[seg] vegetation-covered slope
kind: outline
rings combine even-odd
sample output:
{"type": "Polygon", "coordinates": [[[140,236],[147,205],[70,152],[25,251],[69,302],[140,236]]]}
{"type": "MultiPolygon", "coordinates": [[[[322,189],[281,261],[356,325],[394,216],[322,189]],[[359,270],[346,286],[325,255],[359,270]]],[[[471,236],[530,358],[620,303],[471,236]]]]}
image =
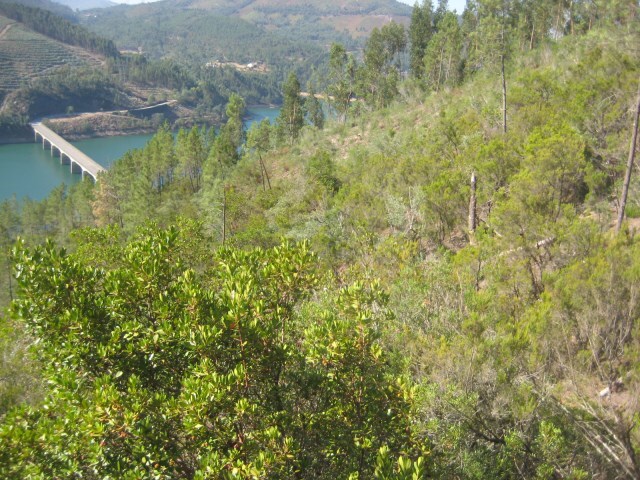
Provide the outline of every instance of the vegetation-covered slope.
{"type": "Polygon", "coordinates": [[[61,3],[50,0],[15,0],[7,3],[18,4],[27,7],[36,8],[49,11],[59,16],[71,21],[75,21],[76,16],[73,10],[69,7],[61,3]]]}
{"type": "Polygon", "coordinates": [[[158,6],[149,4],[132,7],[121,6],[112,9],[102,10],[88,17],[85,24],[102,35],[114,38],[120,48],[135,51],[141,50],[151,58],[171,58],[182,63],[188,64],[198,69],[216,61],[231,61],[244,64],[261,62],[266,64],[269,70],[281,71],[287,65],[300,69],[302,64],[311,66],[318,62],[321,55],[321,49],[305,42],[294,42],[279,35],[270,33],[243,20],[235,18],[228,18],[202,11],[176,9],[166,5],[158,6]]]}
{"type": "Polygon", "coordinates": [[[34,32],[28,29],[21,24],[5,17],[0,16],[0,69],[0,90],[5,94],[10,91],[29,84],[31,80],[47,75],[51,75],[53,69],[65,66],[73,67],[84,66],[97,66],[104,62],[104,59],[97,55],[91,55],[86,51],[74,48],[70,46],[34,32]]]}
{"type": "MultiPolygon", "coordinates": [[[[169,120],[179,116],[198,117],[200,121],[215,122],[220,119],[215,110],[221,108],[226,97],[210,79],[199,79],[170,61],[150,61],[140,56],[122,56],[111,42],[48,11],[7,2],[0,2],[0,11],[8,16],[0,16],[0,102],[0,131],[4,140],[29,137],[27,122],[43,115],[75,112],[121,110],[153,103],[156,98],[179,98],[183,108],[169,115],[169,120]]],[[[115,123],[135,129],[149,128],[151,123],[124,118],[115,123]]],[[[265,89],[254,94],[260,98],[270,95],[265,89]]],[[[242,90],[248,97],[257,90],[247,88],[242,90]]],[[[243,82],[252,86],[250,79],[243,82]]]]}
{"type": "MultiPolygon", "coordinates": [[[[374,27],[380,27],[392,21],[407,25],[409,21],[411,8],[398,2],[383,0],[370,0],[355,2],[329,1],[325,2],[281,1],[264,0],[239,2],[226,0],[170,0],[151,4],[132,6],[123,6],[92,12],[92,15],[85,17],[87,25],[104,35],[109,35],[109,26],[115,26],[115,16],[133,26],[136,18],[160,25],[167,21],[167,16],[184,17],[186,12],[196,13],[207,18],[214,16],[223,18],[244,20],[269,32],[277,32],[279,38],[285,37],[290,41],[303,44],[312,43],[319,47],[324,47],[336,41],[355,46],[353,39],[368,36],[374,27]]],[[[248,39],[239,38],[237,48],[227,45],[225,55],[233,60],[239,50],[253,51],[255,45],[248,39]]],[[[121,37],[110,37],[130,46],[137,39],[134,32],[120,29],[127,36],[121,37]]],[[[174,23],[164,43],[169,43],[170,37],[183,34],[179,23],[174,23]]],[[[211,29],[193,31],[201,36],[210,35],[215,39],[218,35],[211,29]]],[[[155,52],[158,48],[150,48],[150,42],[138,42],[135,46],[147,47],[148,51],[155,52]]]]}
{"type": "Polygon", "coordinates": [[[339,40],[349,42],[349,38],[367,37],[375,26],[379,28],[391,21],[408,25],[411,11],[410,7],[399,2],[384,0],[368,0],[356,2],[347,2],[336,0],[330,0],[322,2],[308,2],[297,0],[282,1],[260,0],[237,2],[226,0],[191,0],[180,2],[190,8],[210,10],[220,14],[236,16],[271,30],[277,30],[291,37],[330,43],[337,40],[336,33],[345,36],[339,40]]]}
{"type": "Polygon", "coordinates": [[[1,1],[0,6],[0,14],[17,21],[29,28],[49,37],[70,45],[78,46],[95,53],[108,57],[116,57],[118,53],[112,41],[98,36],[84,28],[73,23],[54,13],[44,9],[27,7],[16,3],[1,1]]]}
{"type": "MultiPolygon", "coordinates": [[[[16,295],[13,323],[37,339],[41,376],[49,382],[41,396],[28,394],[29,371],[19,370],[4,397],[7,412],[0,427],[0,471],[7,476],[64,476],[73,471],[88,476],[211,478],[255,477],[276,478],[562,478],[633,479],[638,477],[640,372],[640,245],[637,234],[639,176],[632,174],[627,222],[619,234],[614,227],[637,104],[640,57],[636,4],[621,4],[596,22],[574,25],[534,42],[514,42],[504,65],[472,57],[467,43],[458,53],[472,65],[461,84],[432,72],[433,53],[444,52],[437,33],[422,55],[426,69],[398,87],[404,96],[379,104],[377,95],[364,95],[322,130],[299,123],[299,86],[291,75],[285,84],[283,112],[275,126],[264,123],[249,131],[243,146],[242,100],[232,95],[221,131],[183,130],[175,139],[163,128],[144,150],[127,154],[94,185],[82,182],[69,193],[60,188],[41,204],[3,205],[1,223],[5,246],[22,230],[31,244],[50,236],[71,249],[68,255],[49,244],[16,248],[17,289],[2,288],[4,296],[16,295]],[[97,224],[103,228],[75,231],[78,227],[97,224]],[[158,224],[141,227],[149,217],[158,224]]],[[[377,63],[371,49],[353,78],[334,48],[335,91],[353,79],[360,93],[382,84],[369,68],[377,63]]],[[[495,20],[492,13],[469,11],[477,26],[463,38],[469,43],[495,20]]],[[[5,357],[5,365],[18,365],[22,349],[15,347],[5,357]]],[[[5,335],[4,345],[20,345],[21,334],[5,335]]],[[[505,53],[504,42],[491,45],[505,53]]]]}

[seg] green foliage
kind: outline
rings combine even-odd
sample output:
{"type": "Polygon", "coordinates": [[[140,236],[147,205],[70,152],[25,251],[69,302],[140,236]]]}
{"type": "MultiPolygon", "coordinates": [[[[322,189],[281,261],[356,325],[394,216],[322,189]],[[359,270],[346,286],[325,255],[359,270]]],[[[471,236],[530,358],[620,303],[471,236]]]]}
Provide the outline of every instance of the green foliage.
{"type": "Polygon", "coordinates": [[[0,420],[14,407],[21,404],[37,404],[41,399],[42,390],[39,381],[39,365],[29,356],[29,336],[25,334],[23,327],[20,323],[14,322],[3,315],[0,319],[0,420]]]}
{"type": "Polygon", "coordinates": [[[50,11],[37,8],[32,8],[15,3],[3,2],[0,2],[0,14],[4,15],[20,22],[32,29],[47,36],[54,38],[64,43],[72,45],[80,46],[94,52],[99,53],[107,57],[118,57],[119,53],[113,42],[104,38],[100,37],[80,26],[58,16],[50,11]]]}
{"type": "Polygon", "coordinates": [[[318,181],[330,194],[334,194],[340,189],[340,181],[336,175],[336,167],[328,152],[318,152],[310,158],[307,168],[310,176],[318,181]]]}
{"type": "Polygon", "coordinates": [[[381,28],[373,30],[364,48],[364,61],[358,72],[359,93],[369,105],[375,108],[381,108],[388,105],[397,94],[397,85],[399,81],[399,65],[396,61],[397,57],[404,49],[406,45],[405,32],[403,26],[392,22],[381,28]]]}
{"type": "Polygon", "coordinates": [[[282,136],[286,138],[291,144],[295,141],[305,123],[305,117],[304,104],[301,98],[300,84],[295,73],[291,72],[283,86],[283,103],[278,117],[276,120],[276,125],[282,136]]]}
{"type": "Polygon", "coordinates": [[[63,67],[44,77],[35,79],[30,86],[11,92],[8,111],[14,118],[24,118],[28,119],[55,112],[65,112],[69,106],[73,106],[78,111],[87,111],[112,110],[121,104],[123,100],[121,91],[113,80],[101,70],[93,68],[71,68],[63,67]]]}
{"type": "MultiPolygon", "coordinates": [[[[296,140],[278,148],[269,121],[252,127],[243,146],[240,125],[242,102],[237,96],[229,105],[228,123],[217,136],[197,129],[179,132],[175,143],[164,129],[146,149],[126,155],[91,188],[71,193],[59,189],[45,203],[25,202],[19,215],[9,203],[0,223],[7,247],[21,230],[32,240],[19,249],[20,294],[13,311],[29,332],[17,329],[6,345],[36,339],[48,386],[43,407],[14,407],[25,388],[7,389],[7,414],[0,428],[0,468],[5,476],[70,476],[221,478],[244,477],[299,478],[638,478],[639,253],[634,221],[615,239],[610,231],[621,168],[628,151],[631,106],[638,87],[637,23],[620,17],[625,1],[594,13],[586,3],[527,2],[471,1],[459,28],[441,1],[435,14],[423,79],[439,92],[412,92],[416,99],[388,98],[377,108],[378,96],[351,102],[359,80],[379,81],[365,71],[367,65],[398,66],[388,51],[369,51],[360,68],[342,45],[332,46],[327,99],[340,118],[323,129],[302,128],[296,140]],[[504,58],[509,89],[509,132],[502,130],[502,101],[494,68],[504,58]],[[182,220],[182,227],[136,229],[149,217],[170,225],[180,213],[204,223],[182,220]],[[36,247],[48,233],[74,251],[63,255],[50,243],[36,247]],[[92,222],[90,212],[109,229],[83,229],[67,239],[69,230],[92,222]],[[319,258],[308,253],[308,246],[277,241],[281,237],[310,241],[319,258]],[[68,200],[94,197],[92,213],[68,200]],[[457,71],[439,60],[449,54],[460,63],[457,71]],[[616,17],[617,28],[595,29],[616,17]],[[432,75],[437,68],[460,76],[432,75]],[[469,212],[476,214],[475,229],[469,227],[469,212]],[[477,180],[472,200],[471,175],[477,180]]],[[[637,204],[637,179],[632,182],[630,204],[637,204]]],[[[381,30],[369,45],[385,43],[381,30]]]]}
{"type": "Polygon", "coordinates": [[[426,50],[433,32],[433,7],[432,2],[430,0],[423,1],[421,5],[416,2],[413,8],[409,30],[410,50],[410,61],[411,73],[416,77],[421,78],[424,73],[424,58],[426,50]]]}
{"type": "Polygon", "coordinates": [[[306,111],[308,119],[312,125],[321,130],[324,126],[325,120],[325,116],[322,104],[316,95],[316,92],[312,84],[309,81],[307,88],[308,97],[305,101],[304,108],[306,111]]]}
{"type": "MultiPolygon", "coordinates": [[[[313,270],[314,260],[306,245],[283,244],[273,249],[245,251],[226,248],[201,256],[194,256],[193,247],[207,243],[196,223],[186,227],[163,230],[144,228],[119,250],[109,266],[93,267],[89,248],[70,256],[50,243],[31,250],[20,243],[15,253],[20,296],[13,308],[39,342],[37,353],[44,366],[49,391],[41,409],[18,409],[9,414],[0,428],[3,446],[0,463],[3,476],[66,476],[73,474],[168,478],[216,478],[232,469],[243,475],[290,476],[299,471],[312,478],[330,478],[346,470],[369,476],[381,447],[395,455],[410,445],[405,433],[409,425],[411,387],[388,361],[378,340],[380,321],[386,317],[383,293],[375,286],[369,290],[358,284],[342,290],[333,304],[310,304],[297,313],[295,306],[311,293],[317,280],[313,270]]],[[[413,467],[404,456],[397,461],[401,472],[413,467]]]]}
{"type": "MultiPolygon", "coordinates": [[[[174,61],[169,59],[155,60],[149,60],[141,55],[129,55],[107,60],[107,66],[110,72],[116,74],[121,81],[127,81],[154,86],[158,86],[180,91],[188,90],[196,87],[194,75],[174,61]]],[[[206,94],[213,97],[210,101],[219,100],[220,92],[214,91],[215,87],[205,84],[200,87],[203,96],[206,94]]],[[[186,105],[190,104],[187,94],[183,100],[186,105]]]]}
{"type": "Polygon", "coordinates": [[[425,51],[423,56],[425,76],[429,87],[438,91],[442,85],[456,85],[459,81],[461,73],[461,56],[462,34],[457,17],[454,13],[447,12],[438,25],[438,31],[434,34],[425,51]]]}
{"type": "Polygon", "coordinates": [[[356,66],[356,61],[352,55],[347,54],[346,50],[343,45],[334,43],[330,48],[328,84],[327,93],[332,107],[336,112],[339,118],[345,123],[350,109],[351,99],[355,92],[356,66]]]}
{"type": "MultiPolygon", "coordinates": [[[[207,158],[207,140],[204,138],[205,132],[194,126],[188,133],[184,131],[180,131],[176,140],[176,152],[178,159],[178,174],[188,179],[191,190],[195,193],[200,189],[204,163],[207,158]]],[[[174,165],[170,164],[162,166],[161,172],[172,172],[174,165]]],[[[170,144],[173,140],[168,132],[170,144]]],[[[165,150],[171,151],[171,144],[165,150]]]]}

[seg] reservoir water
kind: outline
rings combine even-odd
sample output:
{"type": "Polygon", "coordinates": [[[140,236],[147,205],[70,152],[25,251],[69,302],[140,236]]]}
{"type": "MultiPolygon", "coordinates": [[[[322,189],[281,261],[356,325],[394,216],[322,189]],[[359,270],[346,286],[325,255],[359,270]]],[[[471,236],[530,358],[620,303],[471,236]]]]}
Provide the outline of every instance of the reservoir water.
{"type": "MultiPolygon", "coordinates": [[[[33,143],[0,145],[0,201],[10,198],[15,195],[18,200],[27,197],[36,200],[40,200],[46,197],[51,190],[63,182],[68,185],[81,181],[81,175],[71,174],[69,165],[61,165],[58,157],[52,157],[49,149],[42,149],[42,143],[33,143]]],[[[97,138],[71,142],[82,151],[102,165],[107,168],[116,160],[129,150],[142,148],[154,135],[148,134],[97,138]]],[[[261,106],[247,107],[247,114],[245,119],[247,127],[266,118],[274,122],[280,109],[261,106]]]]}

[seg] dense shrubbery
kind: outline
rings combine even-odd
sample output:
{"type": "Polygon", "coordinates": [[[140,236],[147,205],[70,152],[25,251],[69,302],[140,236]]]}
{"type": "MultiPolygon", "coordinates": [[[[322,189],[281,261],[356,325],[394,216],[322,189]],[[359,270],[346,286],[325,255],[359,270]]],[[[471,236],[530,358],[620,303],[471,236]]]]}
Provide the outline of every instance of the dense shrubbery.
{"type": "Polygon", "coordinates": [[[412,388],[381,350],[379,332],[386,317],[384,295],[358,284],[343,289],[337,296],[296,309],[316,282],[313,257],[306,246],[284,244],[274,249],[246,251],[222,249],[212,255],[196,225],[164,230],[147,228],[119,247],[117,230],[79,232],[83,248],[69,257],[50,244],[34,249],[19,248],[16,259],[20,298],[14,307],[18,315],[34,319],[28,325],[32,334],[41,339],[40,360],[51,367],[44,374],[52,387],[42,406],[48,415],[32,410],[14,411],[6,418],[0,434],[4,446],[0,466],[4,477],[38,475],[50,477],[110,475],[128,478],[208,478],[261,476],[332,478],[347,471],[370,477],[380,451],[392,457],[402,453],[420,457],[409,436],[412,388]]]}

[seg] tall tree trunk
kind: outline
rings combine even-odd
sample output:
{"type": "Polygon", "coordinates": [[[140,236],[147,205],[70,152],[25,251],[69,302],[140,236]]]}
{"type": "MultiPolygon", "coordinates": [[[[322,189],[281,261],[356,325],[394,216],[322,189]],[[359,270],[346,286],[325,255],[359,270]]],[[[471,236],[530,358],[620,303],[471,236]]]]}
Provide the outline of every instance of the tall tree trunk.
{"type": "Polygon", "coordinates": [[[477,181],[475,172],[473,172],[471,176],[470,189],[470,200],[469,204],[468,225],[469,234],[472,236],[475,232],[477,224],[476,221],[476,208],[477,204],[476,191],[476,181],[477,181]]]}
{"type": "Polygon", "coordinates": [[[272,187],[271,186],[270,180],[266,166],[262,158],[261,153],[259,153],[259,155],[260,163],[261,163],[264,174],[266,177],[267,182],[269,189],[270,191],[272,187]]]}
{"type": "Polygon", "coordinates": [[[529,46],[529,50],[532,50],[533,48],[534,39],[535,29],[535,19],[532,19],[532,26],[530,39],[529,46]]]}
{"type": "Polygon", "coordinates": [[[503,114],[503,131],[506,135],[507,131],[507,92],[505,72],[505,57],[504,52],[501,56],[501,70],[502,86],[502,90],[503,108],[502,106],[503,114]]]}
{"type": "Polygon", "coordinates": [[[560,21],[562,8],[562,2],[558,2],[558,8],[557,12],[555,29],[554,36],[554,40],[558,40],[559,36],[560,21]]]}
{"type": "Polygon", "coordinates": [[[501,54],[500,58],[501,62],[501,69],[502,91],[503,107],[502,105],[503,115],[503,133],[507,134],[507,93],[505,71],[505,58],[507,49],[505,35],[505,13],[503,12],[502,22],[501,27],[501,54]]]}
{"type": "Polygon", "coordinates": [[[13,293],[12,276],[11,262],[7,261],[8,276],[9,282],[9,297],[12,302],[14,298],[13,293]]]}
{"type": "Polygon", "coordinates": [[[443,65],[444,49],[444,45],[441,50],[441,53],[439,63],[438,75],[437,79],[436,92],[439,92],[439,89],[441,81],[441,77],[443,65]]]}
{"type": "Polygon", "coordinates": [[[222,243],[224,246],[226,239],[226,185],[224,185],[223,188],[223,195],[222,224],[222,243]]]}
{"type": "Polygon", "coordinates": [[[624,217],[632,169],[635,161],[635,154],[637,147],[638,124],[640,115],[640,82],[639,82],[637,99],[634,119],[634,123],[627,166],[626,170],[621,199],[617,223],[616,229],[616,233],[620,232],[624,217]]]}
{"type": "Polygon", "coordinates": [[[263,191],[266,191],[266,185],[264,171],[262,160],[259,153],[259,162],[261,175],[261,179],[263,188],[263,191]]]}
{"type": "Polygon", "coordinates": [[[570,32],[573,37],[574,33],[574,1],[572,0],[570,2],[569,11],[570,31],[570,32]]]}

